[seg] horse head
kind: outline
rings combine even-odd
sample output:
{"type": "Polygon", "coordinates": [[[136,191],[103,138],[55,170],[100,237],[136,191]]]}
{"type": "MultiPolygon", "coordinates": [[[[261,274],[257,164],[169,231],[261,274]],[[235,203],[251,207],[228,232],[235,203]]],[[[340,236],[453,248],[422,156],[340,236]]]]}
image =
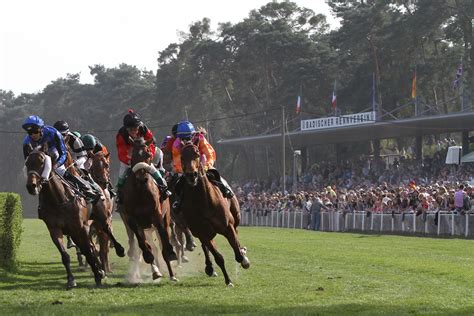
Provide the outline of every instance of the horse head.
{"type": "Polygon", "coordinates": [[[110,178],[110,167],[109,158],[110,154],[105,154],[101,151],[92,155],[92,163],[90,168],[90,172],[92,177],[94,181],[101,185],[105,185],[109,182],[110,178]]]}
{"type": "Polygon", "coordinates": [[[199,177],[201,170],[200,157],[199,150],[197,146],[191,142],[185,142],[181,150],[181,162],[183,171],[185,178],[189,185],[193,186],[193,187],[197,185],[199,177]]]}
{"type": "Polygon", "coordinates": [[[44,144],[34,149],[30,144],[29,156],[28,154],[25,164],[27,175],[27,181],[26,186],[29,194],[34,195],[38,195],[42,188],[41,177],[45,164],[48,148],[46,144],[44,144]]]}
{"type": "Polygon", "coordinates": [[[152,144],[152,140],[145,141],[144,139],[140,137],[132,140],[133,147],[132,151],[131,162],[132,171],[135,173],[135,177],[138,182],[145,184],[148,180],[147,174],[153,155],[149,146],[152,144]]]}

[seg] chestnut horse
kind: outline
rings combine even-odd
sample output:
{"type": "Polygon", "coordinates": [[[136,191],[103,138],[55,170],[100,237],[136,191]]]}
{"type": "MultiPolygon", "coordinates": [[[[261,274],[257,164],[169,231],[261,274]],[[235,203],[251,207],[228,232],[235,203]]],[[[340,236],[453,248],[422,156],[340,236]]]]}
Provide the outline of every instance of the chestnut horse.
{"type": "Polygon", "coordinates": [[[110,180],[110,171],[109,154],[104,154],[102,151],[92,155],[92,163],[90,169],[90,174],[92,178],[99,186],[105,199],[101,202],[98,202],[93,208],[93,223],[92,225],[96,230],[100,248],[99,253],[100,260],[106,273],[111,272],[108,256],[109,250],[109,237],[112,242],[117,256],[124,257],[124,249],[121,244],[117,241],[112,232],[112,208],[113,210],[112,200],[108,191],[107,187],[110,180]]]}
{"type": "Polygon", "coordinates": [[[237,226],[240,221],[240,212],[238,202],[235,196],[230,200],[225,198],[219,189],[209,181],[200,160],[200,154],[197,146],[190,142],[183,145],[181,152],[181,160],[185,181],[182,187],[183,200],[180,209],[183,214],[187,224],[193,235],[201,241],[203,250],[205,255],[206,273],[210,276],[214,275],[214,271],[210,260],[209,251],[213,254],[216,263],[221,269],[224,275],[226,285],[230,287],[233,286],[225,268],[224,258],[218,251],[214,239],[217,233],[223,235],[228,241],[234,251],[235,259],[245,269],[250,268],[250,263],[247,257],[245,248],[241,248],[237,232],[237,226]]]}
{"type": "Polygon", "coordinates": [[[142,137],[137,139],[131,140],[133,144],[131,163],[132,171],[127,178],[123,188],[123,208],[121,208],[121,214],[129,228],[133,231],[136,237],[145,262],[149,264],[153,263],[155,259],[151,251],[151,247],[146,240],[144,230],[153,226],[157,229],[163,247],[162,252],[163,257],[168,269],[171,280],[176,280],[169,261],[177,260],[177,257],[170,242],[170,205],[168,199],[160,203],[160,193],[158,188],[150,174],[150,164],[152,155],[149,148],[150,142],[145,142],[142,137]]]}
{"type": "Polygon", "coordinates": [[[65,183],[55,171],[52,171],[48,182],[43,183],[41,180],[41,175],[45,166],[45,161],[48,150],[46,144],[31,151],[25,162],[25,166],[27,171],[27,181],[26,185],[28,192],[32,195],[39,195],[39,201],[40,205],[39,216],[45,223],[49,231],[52,240],[61,254],[63,264],[67,273],[67,290],[77,286],[70,266],[70,257],[66,250],[63,241],[63,234],[69,235],[85,257],[91,268],[94,275],[96,285],[101,287],[101,281],[104,276],[104,272],[100,269],[100,265],[94,254],[89,238],[88,212],[84,198],[80,197],[71,190],[68,184],[65,183]]]}

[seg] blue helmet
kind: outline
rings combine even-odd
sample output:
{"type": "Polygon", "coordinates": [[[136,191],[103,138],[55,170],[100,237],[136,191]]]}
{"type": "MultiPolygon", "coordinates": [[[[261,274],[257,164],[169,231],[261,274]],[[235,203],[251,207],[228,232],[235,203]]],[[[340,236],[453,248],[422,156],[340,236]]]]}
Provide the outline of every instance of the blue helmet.
{"type": "Polygon", "coordinates": [[[30,116],[23,122],[22,127],[25,131],[30,132],[39,130],[43,128],[44,126],[44,121],[39,117],[35,115],[31,115],[33,116],[30,116]]]}
{"type": "Polygon", "coordinates": [[[182,121],[178,123],[177,132],[177,137],[181,138],[182,139],[186,139],[192,137],[195,132],[195,128],[194,128],[193,124],[188,121],[182,121]]]}

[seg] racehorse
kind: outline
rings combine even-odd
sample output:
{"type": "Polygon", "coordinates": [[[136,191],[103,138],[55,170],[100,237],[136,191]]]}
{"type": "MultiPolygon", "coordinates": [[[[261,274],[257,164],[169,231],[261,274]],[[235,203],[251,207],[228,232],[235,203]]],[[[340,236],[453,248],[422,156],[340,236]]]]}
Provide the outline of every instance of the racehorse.
{"type": "Polygon", "coordinates": [[[112,242],[117,255],[124,258],[125,252],[121,244],[117,241],[112,232],[112,200],[108,191],[107,187],[110,180],[110,173],[109,154],[105,154],[102,152],[98,152],[92,155],[92,161],[90,169],[90,174],[92,178],[99,186],[105,199],[101,202],[97,202],[92,211],[93,224],[92,224],[96,231],[100,247],[99,254],[101,262],[106,273],[112,272],[111,271],[108,258],[109,246],[109,237],[112,242]]]}
{"type": "Polygon", "coordinates": [[[223,256],[218,252],[214,238],[218,234],[223,235],[228,241],[234,251],[235,259],[245,270],[251,266],[249,260],[246,256],[246,248],[241,248],[237,232],[237,226],[240,220],[238,201],[235,196],[230,200],[226,199],[218,188],[210,182],[205,172],[200,160],[200,154],[197,146],[191,142],[187,142],[183,144],[181,152],[181,160],[185,181],[182,187],[183,200],[180,209],[192,234],[200,240],[204,251],[206,268],[205,269],[207,275],[212,276],[215,274],[210,260],[209,251],[213,254],[216,263],[221,269],[224,275],[226,285],[231,288],[233,285],[228,275],[226,270],[223,256]]]}
{"type": "Polygon", "coordinates": [[[133,144],[131,159],[131,163],[132,171],[127,178],[123,187],[123,207],[121,211],[123,217],[129,227],[135,234],[145,262],[149,264],[153,263],[155,259],[151,251],[151,247],[146,240],[144,230],[153,226],[158,230],[162,245],[162,254],[168,269],[171,280],[177,280],[175,277],[171,267],[170,261],[177,260],[177,257],[170,242],[170,206],[168,200],[161,202],[159,190],[149,172],[151,159],[152,155],[149,148],[151,141],[145,142],[142,137],[134,140],[130,139],[133,144]]]}
{"type": "Polygon", "coordinates": [[[96,286],[101,286],[101,280],[105,276],[96,257],[93,253],[92,246],[89,240],[88,212],[84,198],[77,196],[65,181],[64,182],[54,170],[47,182],[42,181],[41,175],[45,166],[45,161],[48,150],[47,143],[35,149],[32,148],[25,162],[27,174],[27,181],[26,185],[28,192],[32,195],[39,195],[39,216],[45,223],[48,229],[53,242],[61,254],[62,262],[65,267],[67,274],[67,290],[77,286],[70,266],[70,257],[66,250],[63,241],[63,234],[69,235],[85,257],[91,268],[94,275],[96,286]]]}

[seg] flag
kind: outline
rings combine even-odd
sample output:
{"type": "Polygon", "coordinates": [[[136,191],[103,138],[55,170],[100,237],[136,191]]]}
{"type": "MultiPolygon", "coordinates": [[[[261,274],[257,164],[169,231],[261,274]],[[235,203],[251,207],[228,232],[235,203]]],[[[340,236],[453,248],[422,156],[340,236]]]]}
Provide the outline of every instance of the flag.
{"type": "Polygon", "coordinates": [[[463,72],[463,67],[462,63],[461,63],[458,68],[456,72],[456,78],[453,82],[453,89],[458,89],[461,85],[462,78],[463,72]]]}
{"type": "Polygon", "coordinates": [[[413,75],[412,84],[412,99],[416,99],[416,70],[415,70],[413,75]]]}
{"type": "Polygon", "coordinates": [[[337,103],[336,88],[336,82],[335,80],[334,86],[332,98],[332,108],[335,110],[337,107],[337,103]]]}
{"type": "Polygon", "coordinates": [[[297,98],[296,109],[296,114],[300,114],[301,110],[301,97],[299,94],[297,98]]]}

